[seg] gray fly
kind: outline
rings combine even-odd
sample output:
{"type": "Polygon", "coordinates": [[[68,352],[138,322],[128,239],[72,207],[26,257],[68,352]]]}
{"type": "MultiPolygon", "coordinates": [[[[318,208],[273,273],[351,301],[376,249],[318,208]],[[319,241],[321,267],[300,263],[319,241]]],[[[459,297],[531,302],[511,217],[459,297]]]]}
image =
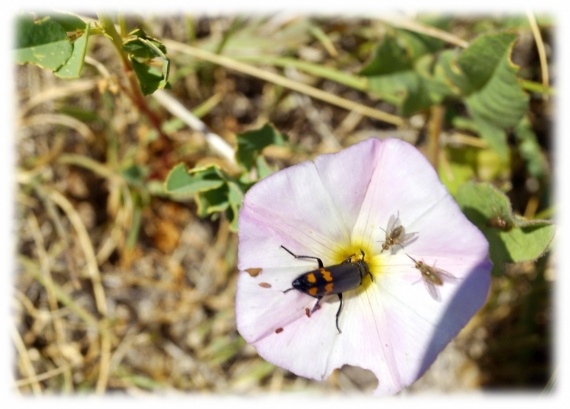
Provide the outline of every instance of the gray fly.
{"type": "Polygon", "coordinates": [[[398,216],[391,215],[388,222],[387,229],[385,230],[381,228],[385,233],[385,239],[383,243],[381,252],[389,249],[396,245],[402,246],[418,237],[418,232],[406,233],[398,216]]]}
{"type": "Polygon", "coordinates": [[[418,261],[408,255],[408,257],[415,263],[414,267],[420,271],[422,280],[423,281],[428,292],[433,299],[437,301],[441,300],[438,288],[446,282],[455,281],[456,277],[444,270],[426,264],[422,260],[418,261]]]}

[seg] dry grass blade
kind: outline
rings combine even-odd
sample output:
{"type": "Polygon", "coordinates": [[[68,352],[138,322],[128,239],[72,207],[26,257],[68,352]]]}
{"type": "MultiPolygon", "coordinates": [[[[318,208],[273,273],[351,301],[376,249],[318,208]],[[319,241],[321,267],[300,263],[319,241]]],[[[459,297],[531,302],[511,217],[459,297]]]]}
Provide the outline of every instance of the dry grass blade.
{"type": "Polygon", "coordinates": [[[81,135],[87,139],[93,140],[94,136],[93,131],[86,125],[82,122],[70,116],[61,114],[39,114],[23,118],[20,125],[22,127],[28,127],[48,124],[61,125],[74,129],[81,135]]]}
{"type": "Polygon", "coordinates": [[[87,79],[85,80],[79,80],[55,87],[47,89],[30,97],[31,98],[18,109],[18,116],[21,118],[25,117],[28,112],[37,106],[46,102],[56,99],[62,99],[71,96],[86,93],[96,88],[97,84],[97,80],[93,79],[87,79]]]}
{"type": "Polygon", "coordinates": [[[46,192],[48,197],[64,211],[74,228],[78,236],[79,242],[84,252],[86,259],[88,273],[93,284],[93,288],[97,309],[103,318],[102,325],[99,326],[101,337],[101,356],[99,372],[99,376],[96,388],[96,393],[102,393],[105,391],[108,379],[108,375],[111,345],[109,329],[104,323],[107,315],[107,308],[104,289],[102,284],[101,277],[94,249],[85,226],[72,204],[65,197],[55,190],[51,189],[46,192]]]}
{"type": "Polygon", "coordinates": [[[22,370],[26,377],[28,379],[34,395],[42,395],[42,390],[36,375],[32,361],[29,355],[28,350],[19,333],[14,323],[12,321],[11,330],[11,334],[12,340],[15,346],[18,353],[18,357],[20,361],[22,370]]]}
{"type": "Polygon", "coordinates": [[[41,374],[26,378],[15,381],[15,387],[19,388],[46,380],[51,379],[49,378],[55,377],[65,372],[70,372],[71,367],[66,365],[66,366],[59,367],[52,370],[47,371],[41,374]]]}
{"type": "Polygon", "coordinates": [[[434,27],[429,26],[414,20],[408,18],[399,14],[391,14],[389,15],[383,15],[376,17],[379,19],[392,26],[409,30],[439,39],[459,47],[465,48],[468,47],[469,43],[452,34],[434,27]]]}
{"type": "MultiPolygon", "coordinates": [[[[86,227],[72,204],[61,194],[55,190],[48,188],[47,189],[36,184],[35,187],[41,197],[52,201],[61,208],[68,217],[78,235],[80,244],[83,249],[86,258],[87,268],[90,277],[93,282],[94,292],[97,308],[99,312],[102,316],[106,316],[106,303],[103,289],[101,282],[100,274],[95,255],[86,227]]],[[[67,243],[71,242],[68,238],[67,243]]]]}
{"type": "MultiPolygon", "coordinates": [[[[90,312],[73,301],[67,294],[67,293],[58,286],[54,284],[53,290],[55,295],[60,303],[67,307],[86,323],[90,326],[97,327],[98,323],[96,317],[91,314],[90,312]]],[[[23,267],[26,272],[31,274],[44,288],[46,285],[45,281],[40,271],[39,266],[32,260],[23,256],[19,256],[17,260],[19,264],[23,267]]]]}
{"type": "Polygon", "coordinates": [[[223,158],[224,158],[226,162],[232,166],[236,166],[234,149],[222,138],[218,135],[214,133],[199,119],[195,116],[178,101],[163,90],[158,90],[152,96],[174,115],[182,120],[192,129],[200,132],[203,134],[208,145],[223,158]]]}
{"type": "Polygon", "coordinates": [[[164,42],[169,50],[182,53],[223,66],[230,69],[265,80],[274,84],[282,86],[328,103],[332,104],[350,111],[354,111],[374,119],[394,125],[398,126],[402,125],[406,121],[399,117],[335,95],[296,81],[293,81],[287,78],[238,61],[234,59],[220,55],[201,49],[170,40],[164,42]]]}
{"type": "MultiPolygon", "coordinates": [[[[65,367],[66,359],[62,353],[66,339],[64,325],[57,312],[58,308],[57,297],[55,293],[55,289],[51,271],[50,258],[46,250],[45,246],[36,217],[31,213],[27,220],[34,239],[40,265],[40,269],[45,281],[45,286],[55,334],[56,349],[58,354],[54,358],[59,367],[65,367]]],[[[70,371],[66,370],[64,373],[64,389],[68,392],[73,390],[70,371]]]]}
{"type": "MultiPolygon", "coordinates": [[[[531,11],[527,11],[527,16],[536,44],[539,57],[540,64],[541,70],[542,84],[545,88],[549,86],[549,69],[546,54],[545,47],[536,19],[534,15],[531,11]]],[[[548,95],[544,93],[543,98],[547,99],[548,95]]]]}

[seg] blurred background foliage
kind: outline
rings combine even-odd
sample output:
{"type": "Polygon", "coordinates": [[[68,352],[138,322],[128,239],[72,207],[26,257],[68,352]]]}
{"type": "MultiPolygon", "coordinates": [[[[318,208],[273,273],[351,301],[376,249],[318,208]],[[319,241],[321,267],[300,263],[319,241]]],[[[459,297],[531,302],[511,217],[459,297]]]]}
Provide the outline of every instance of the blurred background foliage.
{"type": "Polygon", "coordinates": [[[552,295],[555,273],[550,249],[553,236],[552,114],[556,68],[553,62],[553,16],[544,15],[379,15],[372,17],[311,16],[286,13],[270,15],[136,15],[28,13],[16,17],[15,67],[17,182],[16,202],[17,242],[13,297],[14,390],[22,394],[101,393],[112,391],[135,394],[177,391],[219,393],[372,391],[378,381],[368,371],[346,366],[322,383],[299,378],[262,360],[236,332],[234,310],[237,217],[243,195],[256,181],[277,170],[371,137],[396,137],[414,144],[426,155],[467,216],[488,237],[495,266],[488,302],[417,383],[400,393],[533,389],[548,392],[556,382],[556,367],[552,360],[552,295]]]}

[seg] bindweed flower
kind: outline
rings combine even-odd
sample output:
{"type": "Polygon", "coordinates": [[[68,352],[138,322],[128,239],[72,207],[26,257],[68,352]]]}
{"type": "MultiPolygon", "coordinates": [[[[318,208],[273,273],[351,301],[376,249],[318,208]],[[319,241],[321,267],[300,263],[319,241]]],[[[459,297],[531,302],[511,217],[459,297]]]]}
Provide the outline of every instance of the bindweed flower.
{"type": "Polygon", "coordinates": [[[239,217],[238,267],[239,271],[236,299],[237,328],[246,341],[254,346],[261,357],[300,376],[323,381],[335,369],[347,364],[367,369],[375,374],[379,382],[375,394],[393,394],[416,381],[433,362],[438,354],[470,319],[485,302],[489,290],[491,262],[488,257],[488,244],[482,233],[468,221],[438,178],[433,168],[414,146],[396,139],[369,139],[335,154],[327,154],[278,172],[259,182],[247,192],[239,217]]]}

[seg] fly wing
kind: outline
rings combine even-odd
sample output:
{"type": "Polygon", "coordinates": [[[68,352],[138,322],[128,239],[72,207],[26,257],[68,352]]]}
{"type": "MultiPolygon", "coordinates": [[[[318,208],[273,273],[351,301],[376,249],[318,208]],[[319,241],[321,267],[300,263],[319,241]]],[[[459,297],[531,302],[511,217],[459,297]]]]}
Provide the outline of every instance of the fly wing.
{"type": "Polygon", "coordinates": [[[406,244],[414,240],[418,237],[418,232],[414,232],[405,234],[402,240],[401,239],[400,244],[406,244]]]}
{"type": "Polygon", "coordinates": [[[392,214],[389,219],[386,232],[386,239],[388,239],[392,232],[394,228],[395,228],[400,224],[399,219],[400,218],[392,214]]]}
{"type": "Polygon", "coordinates": [[[458,279],[456,277],[447,271],[437,268],[435,269],[440,276],[441,279],[445,282],[452,282],[458,279]]]}
{"type": "Polygon", "coordinates": [[[444,282],[452,282],[458,279],[452,274],[445,270],[439,268],[437,268],[435,262],[432,268],[435,272],[441,279],[444,282]]]}
{"type": "Polygon", "coordinates": [[[393,230],[398,219],[397,217],[392,214],[389,219],[386,230],[384,230],[385,232],[385,240],[383,243],[381,252],[390,249],[393,243],[392,242],[392,237],[393,230]]]}
{"type": "Polygon", "coordinates": [[[441,297],[440,296],[439,291],[436,285],[430,281],[426,279],[421,280],[423,281],[428,292],[433,299],[437,301],[441,301],[441,297]]]}

